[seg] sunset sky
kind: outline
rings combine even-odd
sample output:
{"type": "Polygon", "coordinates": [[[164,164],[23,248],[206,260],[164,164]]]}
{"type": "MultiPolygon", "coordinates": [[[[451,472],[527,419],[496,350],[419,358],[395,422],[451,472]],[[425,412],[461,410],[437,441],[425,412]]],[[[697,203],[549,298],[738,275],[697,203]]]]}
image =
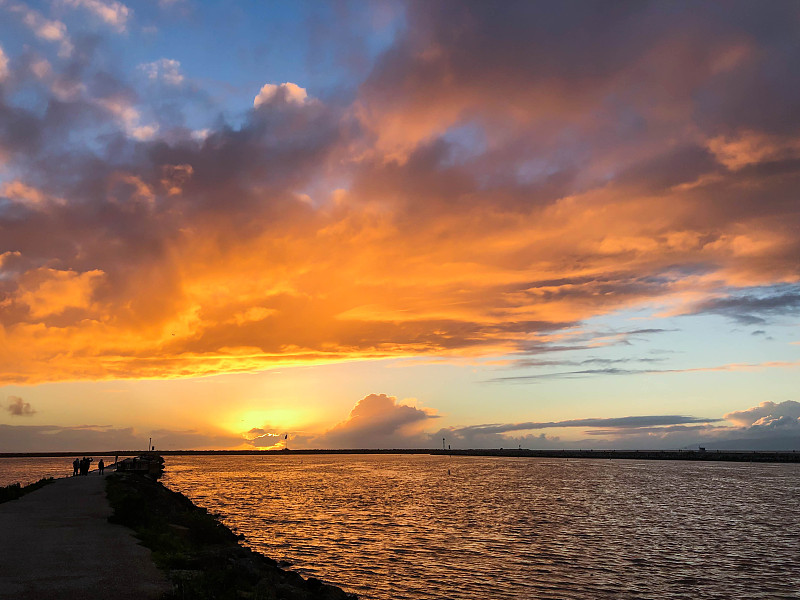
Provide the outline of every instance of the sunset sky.
{"type": "Polygon", "coordinates": [[[454,447],[629,448],[800,448],[800,2],[764,2],[240,2],[73,0],[0,0],[0,451],[142,449],[151,435],[159,448],[240,448],[289,447],[441,447],[442,437],[454,447]]]}

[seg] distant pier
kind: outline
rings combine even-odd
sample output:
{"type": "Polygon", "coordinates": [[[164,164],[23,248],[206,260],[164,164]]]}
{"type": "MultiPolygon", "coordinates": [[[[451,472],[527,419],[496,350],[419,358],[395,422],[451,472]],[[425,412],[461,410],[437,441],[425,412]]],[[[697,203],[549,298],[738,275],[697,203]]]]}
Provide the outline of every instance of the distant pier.
{"type": "Polygon", "coordinates": [[[793,463],[800,463],[800,452],[792,451],[740,451],[708,450],[551,450],[499,449],[497,450],[463,450],[431,451],[431,454],[445,454],[455,456],[490,456],[552,458],[662,460],[703,461],[793,463]]]}
{"type": "MultiPolygon", "coordinates": [[[[594,450],[480,449],[301,449],[295,450],[282,449],[278,450],[162,450],[157,453],[163,456],[218,456],[231,455],[235,456],[252,455],[279,456],[301,455],[396,454],[415,454],[465,456],[598,459],[671,460],[700,461],[755,462],[784,463],[800,463],[800,451],[739,451],[717,450],[594,450]]],[[[139,451],[115,451],[94,452],[0,453],[0,458],[21,457],[72,457],[76,455],[109,456],[133,456],[143,453],[139,451]]]]}

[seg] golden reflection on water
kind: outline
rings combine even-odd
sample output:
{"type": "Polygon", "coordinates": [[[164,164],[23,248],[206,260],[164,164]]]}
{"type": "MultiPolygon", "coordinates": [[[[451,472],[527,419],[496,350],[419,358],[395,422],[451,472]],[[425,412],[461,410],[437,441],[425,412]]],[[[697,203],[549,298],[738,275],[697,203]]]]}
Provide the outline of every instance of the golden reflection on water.
{"type": "Polygon", "coordinates": [[[164,483],[224,517],[226,524],[245,535],[250,546],[304,574],[335,583],[369,600],[589,598],[797,598],[800,582],[797,553],[800,536],[800,465],[462,457],[412,455],[291,455],[265,456],[168,457],[164,483]]]}
{"type": "MultiPolygon", "coordinates": [[[[81,458],[81,454],[74,457],[40,457],[32,458],[28,457],[0,458],[0,488],[15,483],[24,486],[44,478],[51,477],[58,478],[72,475],[73,471],[72,461],[76,458],[81,458]]],[[[98,462],[96,456],[93,465],[98,462]]]]}

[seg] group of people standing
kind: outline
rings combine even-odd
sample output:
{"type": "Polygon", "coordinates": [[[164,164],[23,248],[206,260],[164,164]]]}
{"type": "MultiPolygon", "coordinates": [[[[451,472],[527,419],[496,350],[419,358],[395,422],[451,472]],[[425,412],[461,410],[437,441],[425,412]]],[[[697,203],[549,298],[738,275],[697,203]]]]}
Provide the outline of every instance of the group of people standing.
{"type": "MultiPolygon", "coordinates": [[[[88,475],[91,462],[93,462],[93,458],[84,456],[84,457],[80,459],[76,458],[73,462],[73,476],[82,475],[88,475]]],[[[103,475],[105,466],[103,459],[100,459],[98,463],[98,470],[100,475],[103,475]]]]}

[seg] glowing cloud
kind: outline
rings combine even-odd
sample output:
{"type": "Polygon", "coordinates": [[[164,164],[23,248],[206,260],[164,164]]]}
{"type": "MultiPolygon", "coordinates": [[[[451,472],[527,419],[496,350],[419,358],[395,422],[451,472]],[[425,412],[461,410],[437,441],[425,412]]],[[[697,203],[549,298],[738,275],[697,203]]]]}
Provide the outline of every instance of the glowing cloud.
{"type": "MultiPolygon", "coordinates": [[[[0,158],[10,166],[0,189],[0,321],[5,349],[0,381],[29,383],[72,379],[175,378],[258,371],[279,366],[409,357],[500,358],[522,368],[529,357],[566,348],[610,348],[624,342],[597,335],[570,346],[562,339],[588,320],[635,309],[656,320],[710,314],[761,327],[798,312],[800,276],[796,190],[800,184],[793,76],[795,31],[787,24],[767,35],[747,19],[721,22],[705,2],[690,12],[646,4],[606,12],[576,7],[557,11],[517,2],[499,10],[484,3],[410,3],[397,31],[346,90],[325,89],[322,103],[294,82],[265,83],[253,100],[253,109],[233,115],[216,103],[221,95],[186,85],[178,61],[166,58],[117,70],[84,40],[72,60],[42,63],[36,50],[19,60],[26,93],[0,97],[0,158]],[[166,84],[135,88],[131,71],[166,84]],[[592,28],[575,30],[575,12],[584,10],[592,28]]],[[[41,40],[68,43],[67,26],[8,0],[0,5],[23,20],[41,40]]],[[[704,367],[665,365],[650,369],[578,364],[550,377],[702,371],[704,367]]],[[[69,6],[94,12],[117,28],[131,19],[123,4],[92,0],[69,0],[69,6]]],[[[775,3],[764,18],[776,24],[790,23],[785,5],[775,3]]],[[[709,370],[764,368],[744,357],[709,370]]],[[[794,355],[771,366],[797,364],[794,355]]]]}
{"type": "Polygon", "coordinates": [[[4,184],[0,189],[0,195],[5,196],[12,200],[29,206],[33,208],[43,208],[48,203],[64,204],[66,201],[62,198],[54,198],[34,187],[30,186],[19,180],[14,180],[4,184]]]}
{"type": "Polygon", "coordinates": [[[61,271],[50,269],[39,269],[27,273],[21,280],[19,289],[13,300],[16,304],[27,307],[32,318],[39,319],[53,315],[58,315],[70,308],[89,308],[93,292],[103,273],[97,270],[81,273],[70,271],[61,271]]]}
{"type": "Polygon", "coordinates": [[[423,447],[427,446],[427,438],[422,433],[422,429],[439,416],[429,409],[419,408],[398,403],[397,398],[383,394],[371,394],[361,399],[352,410],[347,420],[340,423],[312,442],[319,447],[342,448],[384,448],[423,447]]]}
{"type": "Polygon", "coordinates": [[[306,89],[290,82],[286,82],[278,85],[274,84],[265,84],[261,89],[254,99],[253,104],[254,108],[277,101],[296,104],[304,104],[308,98],[306,89]]]}
{"type": "Polygon", "coordinates": [[[746,427],[775,425],[790,422],[796,426],[800,426],[800,402],[787,400],[783,402],[777,403],[770,401],[765,401],[756,406],[743,411],[735,411],[724,415],[725,419],[740,427],[746,427]]]}

